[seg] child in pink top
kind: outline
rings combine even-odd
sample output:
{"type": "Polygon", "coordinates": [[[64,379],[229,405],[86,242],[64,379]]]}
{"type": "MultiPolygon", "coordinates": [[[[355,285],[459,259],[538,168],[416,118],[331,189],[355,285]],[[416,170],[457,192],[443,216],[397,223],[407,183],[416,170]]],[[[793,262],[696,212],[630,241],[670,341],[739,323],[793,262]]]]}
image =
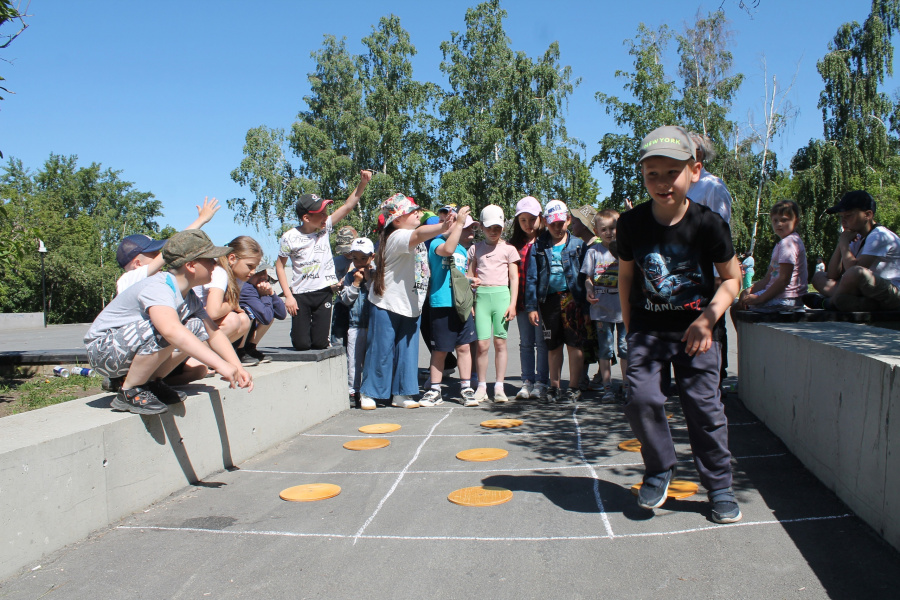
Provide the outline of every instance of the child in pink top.
{"type": "Polygon", "coordinates": [[[469,275],[477,277],[478,285],[475,300],[475,324],[478,341],[477,369],[479,381],[475,394],[475,401],[487,400],[486,384],[489,348],[492,335],[494,339],[496,380],[494,390],[494,401],[500,403],[508,401],[504,389],[504,381],[507,362],[507,346],[506,341],[509,321],[515,318],[518,293],[518,263],[520,259],[518,251],[501,238],[505,221],[503,211],[499,206],[489,205],[481,213],[482,228],[486,239],[472,246],[468,251],[469,275]]]}

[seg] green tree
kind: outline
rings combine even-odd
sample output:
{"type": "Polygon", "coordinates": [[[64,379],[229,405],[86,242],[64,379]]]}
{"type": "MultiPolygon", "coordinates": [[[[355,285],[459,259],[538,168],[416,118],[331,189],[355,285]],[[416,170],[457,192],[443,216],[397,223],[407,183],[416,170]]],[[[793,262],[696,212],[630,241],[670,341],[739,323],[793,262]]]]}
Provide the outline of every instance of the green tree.
{"type": "Polygon", "coordinates": [[[640,141],[650,132],[660,126],[674,124],[680,122],[681,106],[676,96],[677,84],[666,76],[663,61],[663,56],[671,35],[669,28],[664,25],[654,32],[641,23],[636,38],[625,41],[633,58],[634,68],[632,72],[617,70],[614,75],[625,80],[623,87],[631,96],[631,101],[599,92],[594,96],[624,133],[607,133],[600,141],[600,150],[592,159],[592,164],[599,164],[612,178],[612,190],[608,200],[609,207],[623,209],[626,198],[635,203],[645,197],[643,183],[636,170],[640,141]]]}
{"type": "Polygon", "coordinates": [[[812,140],[797,152],[791,164],[797,184],[797,198],[805,212],[804,222],[808,256],[829,256],[836,242],[838,231],[838,221],[823,214],[825,208],[836,203],[843,194],[854,189],[866,189],[879,201],[878,220],[896,229],[898,222],[898,177],[900,162],[897,153],[896,117],[895,103],[882,90],[886,78],[892,76],[893,46],[891,40],[900,25],[900,0],[872,0],[870,15],[861,26],[858,22],[844,23],[838,30],[825,55],[816,65],[825,85],[819,100],[824,122],[824,140],[812,140]]]}

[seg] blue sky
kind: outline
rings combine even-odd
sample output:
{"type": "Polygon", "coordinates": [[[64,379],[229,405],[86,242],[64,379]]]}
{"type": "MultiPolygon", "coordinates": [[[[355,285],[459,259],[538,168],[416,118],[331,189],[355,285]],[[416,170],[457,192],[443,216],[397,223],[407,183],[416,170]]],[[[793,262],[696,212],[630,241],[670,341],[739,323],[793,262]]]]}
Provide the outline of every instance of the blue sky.
{"type": "MultiPolygon", "coordinates": [[[[0,64],[6,87],[15,92],[0,103],[0,147],[6,157],[16,157],[34,171],[53,153],[78,156],[80,166],[95,162],[122,171],[121,177],[164,202],[162,225],[184,228],[196,215],[195,207],[206,195],[224,200],[250,194],[231,181],[229,173],[240,163],[246,130],[256,126],[290,127],[308,92],[307,74],[315,68],[309,54],[320,47],[324,33],[346,37],[351,52],[362,52],[362,40],[381,16],[397,13],[417,49],[414,77],[442,84],[440,43],[464,28],[464,11],[476,2],[449,0],[437,3],[403,0],[390,2],[345,0],[341,2],[196,0],[187,2],[31,0],[29,28],[0,56],[13,64],[0,64]]],[[[582,80],[571,99],[567,122],[568,132],[586,143],[589,157],[597,152],[597,140],[616,127],[594,98],[595,91],[623,95],[622,84],[613,74],[632,67],[623,39],[634,37],[640,21],[654,29],[664,23],[679,31],[697,15],[717,8],[721,2],[609,2],[605,0],[505,0],[506,28],[512,48],[538,57],[554,40],[560,43],[562,61],[582,80]]],[[[800,111],[792,128],[775,143],[783,165],[809,138],[822,136],[821,112],[816,107],[822,83],[815,66],[841,23],[865,19],[871,6],[869,0],[762,0],[751,16],[739,8],[736,0],[725,0],[723,6],[735,33],[732,46],[736,70],[746,76],[731,118],[746,123],[751,109],[759,120],[763,113],[763,60],[785,86],[797,75],[789,100],[800,111]]],[[[218,244],[243,233],[254,235],[273,257],[277,247],[275,236],[235,222],[233,213],[224,207],[206,229],[218,244]]],[[[666,71],[674,78],[676,66],[673,43],[666,71]]],[[[608,178],[597,170],[602,196],[609,192],[608,178]]]]}

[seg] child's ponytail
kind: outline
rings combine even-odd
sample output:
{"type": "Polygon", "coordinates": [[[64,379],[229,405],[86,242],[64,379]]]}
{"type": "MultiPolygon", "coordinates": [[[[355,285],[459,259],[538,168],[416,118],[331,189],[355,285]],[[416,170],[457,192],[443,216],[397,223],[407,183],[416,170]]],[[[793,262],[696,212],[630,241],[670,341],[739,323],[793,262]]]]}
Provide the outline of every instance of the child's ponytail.
{"type": "Polygon", "coordinates": [[[384,264],[384,254],[387,241],[391,234],[396,231],[396,227],[391,223],[382,229],[379,240],[379,245],[375,255],[374,263],[375,265],[375,276],[373,284],[373,290],[376,295],[383,296],[385,292],[384,273],[385,275],[384,264]]]}

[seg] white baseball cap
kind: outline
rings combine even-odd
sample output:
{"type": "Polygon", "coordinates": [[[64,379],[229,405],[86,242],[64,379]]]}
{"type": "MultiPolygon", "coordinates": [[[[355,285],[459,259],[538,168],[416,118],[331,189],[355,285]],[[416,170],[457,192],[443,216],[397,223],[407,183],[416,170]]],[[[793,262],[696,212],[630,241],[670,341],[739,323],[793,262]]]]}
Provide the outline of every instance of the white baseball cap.
{"type": "Polygon", "coordinates": [[[552,200],[546,205],[544,213],[547,224],[559,221],[565,221],[568,216],[568,208],[561,200],[552,200]]]}
{"type": "Polygon", "coordinates": [[[364,254],[374,254],[374,244],[370,239],[361,237],[353,240],[350,245],[350,252],[358,251],[364,254]]]}
{"type": "Polygon", "coordinates": [[[501,227],[505,225],[505,219],[503,211],[501,207],[494,205],[488,205],[481,211],[481,222],[484,227],[489,227],[497,225],[501,226],[501,227]]]}

